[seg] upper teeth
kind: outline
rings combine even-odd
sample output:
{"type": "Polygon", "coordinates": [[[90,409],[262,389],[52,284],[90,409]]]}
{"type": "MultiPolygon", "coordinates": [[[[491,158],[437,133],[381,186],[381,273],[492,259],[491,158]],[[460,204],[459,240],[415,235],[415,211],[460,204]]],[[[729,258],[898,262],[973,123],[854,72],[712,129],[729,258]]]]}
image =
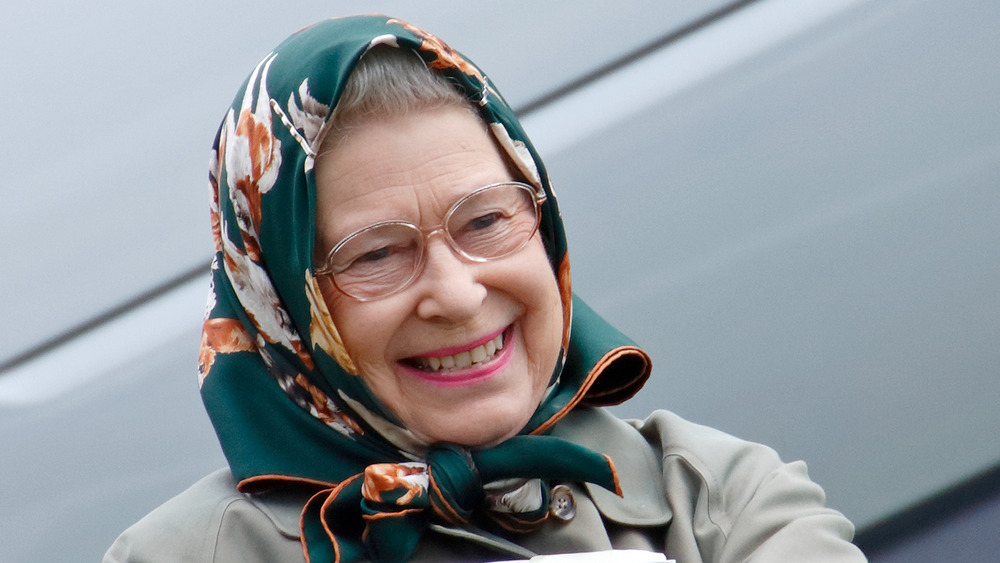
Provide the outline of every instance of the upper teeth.
{"type": "Polygon", "coordinates": [[[501,333],[493,339],[468,351],[464,351],[454,355],[446,356],[418,358],[421,367],[434,371],[445,369],[462,369],[490,360],[503,346],[503,337],[501,333]]]}

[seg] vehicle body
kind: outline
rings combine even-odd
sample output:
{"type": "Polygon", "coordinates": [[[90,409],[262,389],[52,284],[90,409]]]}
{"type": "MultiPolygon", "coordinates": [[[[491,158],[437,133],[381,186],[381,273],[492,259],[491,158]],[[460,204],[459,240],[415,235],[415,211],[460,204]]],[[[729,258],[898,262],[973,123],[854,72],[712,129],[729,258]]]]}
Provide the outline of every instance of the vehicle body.
{"type": "MultiPolygon", "coordinates": [[[[718,1],[489,3],[464,6],[375,2],[365,10],[392,13],[437,33],[482,66],[516,109],[549,168],[567,226],[576,292],[653,355],[654,376],[638,396],[614,412],[637,418],[658,407],[776,448],[785,459],[804,459],[834,506],[855,521],[881,562],[975,547],[997,539],[975,531],[1000,525],[1000,177],[1000,5],[987,0],[944,3],[926,0],[718,1]],[[925,516],[935,506],[941,522],[925,516]]],[[[207,154],[218,123],[243,77],[271,47],[296,28],[335,13],[328,2],[287,7],[253,1],[223,6],[101,7],[85,14],[69,4],[39,3],[3,23],[5,40],[39,46],[7,75],[8,134],[0,227],[5,239],[0,356],[0,560],[65,561],[96,559],[122,529],[202,475],[225,463],[197,394],[196,360],[210,249],[207,203],[207,154]]]]}

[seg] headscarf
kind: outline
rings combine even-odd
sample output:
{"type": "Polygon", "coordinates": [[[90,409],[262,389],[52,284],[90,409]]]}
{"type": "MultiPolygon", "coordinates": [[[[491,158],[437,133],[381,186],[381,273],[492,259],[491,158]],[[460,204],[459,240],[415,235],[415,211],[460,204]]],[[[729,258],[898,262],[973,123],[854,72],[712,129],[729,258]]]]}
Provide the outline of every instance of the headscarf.
{"type": "Polygon", "coordinates": [[[572,295],[564,230],[545,169],[513,112],[481,70],[442,41],[406,22],[381,16],[329,19],[297,32],[264,57],[241,87],[216,136],[210,163],[211,214],[215,256],[199,360],[201,394],[239,489],[245,491],[285,486],[311,487],[316,491],[301,515],[305,558],[314,561],[405,561],[411,556],[424,529],[432,522],[465,527],[487,519],[504,529],[526,531],[546,517],[548,492],[541,479],[586,481],[618,490],[612,459],[544,433],[577,404],[608,405],[630,398],[649,377],[649,357],[572,295]],[[362,54],[378,44],[415,51],[432,71],[441,72],[470,100],[496,140],[526,179],[547,194],[539,230],[560,289],[565,318],[562,352],[541,404],[520,434],[495,447],[476,450],[449,444],[421,444],[368,389],[344,346],[313,274],[316,194],[314,160],[346,81],[362,54]]]}

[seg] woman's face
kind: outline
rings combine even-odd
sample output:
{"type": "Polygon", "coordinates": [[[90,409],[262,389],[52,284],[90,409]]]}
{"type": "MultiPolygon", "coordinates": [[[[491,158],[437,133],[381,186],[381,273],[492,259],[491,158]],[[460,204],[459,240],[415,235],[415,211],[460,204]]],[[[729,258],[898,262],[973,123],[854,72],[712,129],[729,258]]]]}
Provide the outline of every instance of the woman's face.
{"type": "MultiPolygon", "coordinates": [[[[527,423],[541,399],[557,360],[562,333],[562,312],[556,280],[537,232],[525,248],[507,257],[482,263],[468,261],[455,254],[438,233],[427,240],[425,265],[419,278],[400,292],[373,301],[359,302],[338,291],[326,275],[321,277],[323,293],[347,349],[369,388],[415,435],[428,442],[447,441],[470,446],[495,444],[516,434],[527,423]],[[430,365],[468,362],[468,357],[487,360],[463,369],[431,369],[430,365]],[[502,339],[502,349],[493,353],[491,344],[502,339]]],[[[349,131],[335,149],[317,158],[317,245],[322,254],[346,236],[375,222],[395,219],[409,221],[427,230],[437,227],[452,204],[477,188],[513,179],[501,155],[480,120],[464,109],[448,108],[396,118],[370,120],[349,131]]]]}

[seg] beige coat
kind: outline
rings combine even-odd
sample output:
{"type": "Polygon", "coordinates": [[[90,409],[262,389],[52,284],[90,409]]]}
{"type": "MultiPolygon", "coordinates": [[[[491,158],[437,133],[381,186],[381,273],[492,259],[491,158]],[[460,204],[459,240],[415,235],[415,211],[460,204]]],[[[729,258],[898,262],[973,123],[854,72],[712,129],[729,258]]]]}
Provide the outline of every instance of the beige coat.
{"type": "MultiPolygon", "coordinates": [[[[610,455],[618,469],[623,499],[597,486],[570,484],[576,504],[575,516],[566,522],[550,517],[539,531],[506,538],[538,554],[636,548],[664,553],[679,563],[755,561],[764,562],[865,562],[865,556],[850,543],[854,528],[843,515],[824,506],[825,496],[821,488],[809,480],[804,462],[782,463],[773,450],[685,420],[668,411],[657,411],[644,421],[620,421],[602,409],[577,409],[555,427],[552,433],[610,455]]],[[[105,562],[173,561],[231,563],[302,561],[304,557],[299,539],[299,516],[307,495],[281,491],[251,496],[237,492],[228,469],[212,473],[125,531],[106,554],[105,562]]],[[[509,541],[472,531],[436,527],[424,536],[414,561],[490,561],[525,558],[525,553],[505,549],[509,541]]]]}

